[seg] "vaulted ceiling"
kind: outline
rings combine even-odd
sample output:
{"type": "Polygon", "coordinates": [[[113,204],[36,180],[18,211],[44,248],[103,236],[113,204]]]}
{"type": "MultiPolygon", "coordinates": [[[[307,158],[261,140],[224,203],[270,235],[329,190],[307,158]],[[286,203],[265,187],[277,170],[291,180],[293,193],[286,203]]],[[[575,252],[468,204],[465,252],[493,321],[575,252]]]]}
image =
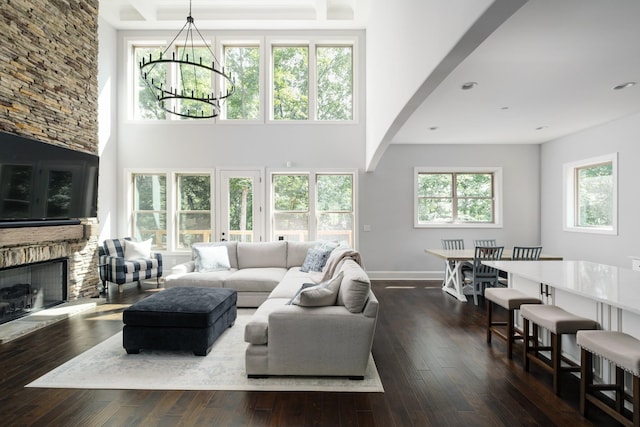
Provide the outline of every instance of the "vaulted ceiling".
{"type": "MultiPolygon", "coordinates": [[[[540,143],[625,116],[640,112],[640,2],[636,0],[530,0],[471,53],[413,112],[392,139],[393,143],[429,144],[438,143],[540,143]],[[628,82],[639,83],[619,90],[613,88],[628,82]],[[469,89],[463,89],[464,83],[473,83],[469,89]]],[[[365,0],[192,0],[192,10],[198,28],[206,29],[366,29],[368,12],[376,2],[365,0]]],[[[117,29],[179,29],[184,24],[189,8],[189,1],[163,0],[100,0],[100,15],[117,29]]]]}

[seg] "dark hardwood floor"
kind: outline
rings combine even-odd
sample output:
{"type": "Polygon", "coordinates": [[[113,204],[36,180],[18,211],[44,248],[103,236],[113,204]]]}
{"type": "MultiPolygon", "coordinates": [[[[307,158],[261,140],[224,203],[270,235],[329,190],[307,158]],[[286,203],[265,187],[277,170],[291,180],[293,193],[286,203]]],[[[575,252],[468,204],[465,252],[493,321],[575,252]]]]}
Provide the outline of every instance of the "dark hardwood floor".
{"type": "Polygon", "coordinates": [[[23,387],[28,383],[119,331],[122,326],[120,313],[125,306],[156,291],[150,284],[139,289],[130,284],[120,296],[115,286],[110,290],[107,303],[93,312],[77,316],[0,346],[0,423],[4,426],[38,425],[47,426],[128,426],[141,425],[164,426],[191,425],[224,426],[598,426],[617,425],[594,409],[588,421],[578,412],[578,380],[569,378],[560,399],[551,392],[551,377],[533,365],[531,373],[524,373],[520,359],[520,347],[516,346],[513,361],[506,359],[504,342],[495,339],[491,347],[485,343],[484,307],[461,303],[441,291],[437,283],[394,281],[375,281],[374,290],[381,303],[376,336],[372,350],[386,393],[356,393],[264,392],[37,389],[23,387]]]}

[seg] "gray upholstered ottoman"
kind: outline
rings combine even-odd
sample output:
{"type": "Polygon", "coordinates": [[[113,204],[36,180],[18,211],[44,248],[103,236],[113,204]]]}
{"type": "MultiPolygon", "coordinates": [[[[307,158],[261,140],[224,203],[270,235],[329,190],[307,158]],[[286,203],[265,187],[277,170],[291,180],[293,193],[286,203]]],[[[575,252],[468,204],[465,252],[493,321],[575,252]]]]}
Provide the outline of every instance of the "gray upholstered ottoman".
{"type": "Polygon", "coordinates": [[[135,303],[123,311],[123,320],[125,324],[123,331],[123,346],[129,355],[137,353],[142,349],[179,350],[193,351],[195,355],[206,356],[215,341],[226,329],[234,324],[237,314],[236,303],[238,294],[235,290],[223,288],[209,288],[179,287],[167,289],[135,303]]]}

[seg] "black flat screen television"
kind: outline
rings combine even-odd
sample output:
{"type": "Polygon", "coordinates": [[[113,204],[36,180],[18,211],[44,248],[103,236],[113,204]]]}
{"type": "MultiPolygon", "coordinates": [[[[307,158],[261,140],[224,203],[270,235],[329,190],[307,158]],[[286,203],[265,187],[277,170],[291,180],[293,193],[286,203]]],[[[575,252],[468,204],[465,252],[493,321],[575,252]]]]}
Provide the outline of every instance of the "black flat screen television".
{"type": "Polygon", "coordinates": [[[98,176],[99,156],[64,148],[0,131],[0,228],[13,227],[78,223],[81,218],[97,217],[98,176]]]}

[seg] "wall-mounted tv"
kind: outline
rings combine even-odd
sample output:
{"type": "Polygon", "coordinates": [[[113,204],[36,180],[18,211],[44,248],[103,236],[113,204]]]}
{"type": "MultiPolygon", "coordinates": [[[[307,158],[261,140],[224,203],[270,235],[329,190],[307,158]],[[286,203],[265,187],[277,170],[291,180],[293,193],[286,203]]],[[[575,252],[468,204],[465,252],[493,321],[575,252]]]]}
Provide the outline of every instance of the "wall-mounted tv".
{"type": "Polygon", "coordinates": [[[81,218],[97,217],[97,197],[99,157],[94,155],[65,148],[0,131],[0,227],[12,227],[76,223],[81,218]]]}

